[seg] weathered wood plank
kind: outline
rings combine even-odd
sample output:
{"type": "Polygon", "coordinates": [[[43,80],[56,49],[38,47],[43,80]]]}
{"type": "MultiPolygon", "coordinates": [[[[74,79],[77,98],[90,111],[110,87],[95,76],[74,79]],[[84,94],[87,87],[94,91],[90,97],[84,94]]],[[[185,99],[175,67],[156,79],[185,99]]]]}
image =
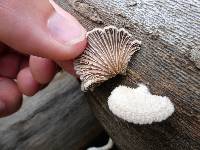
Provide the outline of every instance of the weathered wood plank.
{"type": "Polygon", "coordinates": [[[119,27],[123,27],[130,31],[136,38],[142,41],[142,49],[132,59],[128,67],[127,76],[123,77],[119,77],[107,82],[88,95],[90,98],[90,104],[97,117],[115,142],[121,150],[155,150],[159,149],[166,150],[198,150],[200,147],[200,70],[196,67],[194,62],[190,60],[190,53],[192,49],[200,50],[196,48],[200,43],[200,1],[194,0],[185,1],[183,0],[168,0],[160,1],[138,0],[135,2],[138,4],[130,5],[130,1],[122,0],[56,0],[60,5],[79,19],[82,24],[89,30],[95,27],[110,25],[115,25],[119,27]],[[140,126],[127,123],[117,118],[108,110],[107,103],[107,99],[112,89],[118,85],[123,84],[134,87],[140,82],[145,83],[153,94],[164,95],[169,97],[175,105],[177,111],[168,120],[161,123],[155,123],[151,125],[146,125],[140,126]],[[91,13],[86,13],[90,11],[91,13]]]}
{"type": "Polygon", "coordinates": [[[81,149],[94,139],[102,130],[99,124],[94,117],[90,110],[86,99],[81,91],[80,92],[79,84],[74,78],[65,74],[58,77],[46,88],[33,97],[26,97],[23,105],[19,112],[11,116],[6,118],[0,119],[0,149],[3,150],[70,150],[76,150],[81,149]]]}

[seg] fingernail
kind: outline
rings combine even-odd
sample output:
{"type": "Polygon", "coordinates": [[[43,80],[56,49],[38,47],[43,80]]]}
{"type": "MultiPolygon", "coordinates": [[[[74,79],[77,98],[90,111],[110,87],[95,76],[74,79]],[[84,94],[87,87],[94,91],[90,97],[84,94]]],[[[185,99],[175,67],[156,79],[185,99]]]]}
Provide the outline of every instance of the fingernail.
{"type": "Polygon", "coordinates": [[[56,4],[54,2],[50,1],[55,10],[55,11],[50,17],[48,21],[48,28],[52,37],[58,41],[65,44],[65,43],[74,44],[79,42],[83,40],[86,33],[85,29],[84,29],[76,19],[66,12],[56,4]]]}
{"type": "Polygon", "coordinates": [[[0,101],[0,115],[4,113],[6,107],[4,102],[2,101],[0,101]]]}

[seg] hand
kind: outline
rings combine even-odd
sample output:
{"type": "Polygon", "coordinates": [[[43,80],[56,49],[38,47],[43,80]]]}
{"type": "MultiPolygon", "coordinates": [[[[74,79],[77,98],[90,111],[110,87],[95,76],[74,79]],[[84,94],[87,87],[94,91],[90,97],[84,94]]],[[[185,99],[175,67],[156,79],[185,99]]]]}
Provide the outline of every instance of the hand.
{"type": "Polygon", "coordinates": [[[30,96],[34,95],[38,91],[51,81],[57,71],[57,63],[66,70],[72,70],[72,62],[71,60],[81,54],[86,45],[86,37],[85,39],[86,32],[76,19],[62,9],[51,0],[1,0],[0,3],[0,117],[6,116],[15,112],[20,108],[22,101],[22,94],[30,96]]]}

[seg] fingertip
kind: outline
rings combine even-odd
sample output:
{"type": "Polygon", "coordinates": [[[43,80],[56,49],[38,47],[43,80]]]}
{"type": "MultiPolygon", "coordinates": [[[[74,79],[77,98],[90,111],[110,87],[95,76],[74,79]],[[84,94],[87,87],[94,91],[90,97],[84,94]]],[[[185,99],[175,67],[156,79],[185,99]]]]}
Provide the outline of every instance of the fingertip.
{"type": "Polygon", "coordinates": [[[52,38],[53,39],[59,43],[64,46],[64,49],[62,50],[63,54],[58,57],[60,58],[56,59],[54,57],[54,60],[70,60],[75,58],[81,54],[85,48],[86,46],[87,41],[86,34],[87,32],[85,28],[81,25],[77,19],[67,12],[65,11],[52,0],[49,0],[50,3],[54,9],[54,11],[50,17],[49,17],[47,22],[47,26],[49,33],[52,38]]]}
{"type": "Polygon", "coordinates": [[[69,60],[71,61],[57,61],[57,64],[63,69],[70,74],[74,76],[76,76],[75,70],[74,69],[73,60],[69,60]]]}
{"type": "Polygon", "coordinates": [[[32,75],[29,67],[27,67],[23,69],[18,73],[17,80],[17,84],[19,89],[23,94],[28,96],[32,96],[37,93],[40,89],[41,85],[36,81],[34,79],[32,75]]]}
{"type": "MultiPolygon", "coordinates": [[[[53,38],[48,41],[45,42],[46,46],[44,46],[43,50],[41,51],[46,53],[45,55],[43,55],[44,57],[47,56],[46,58],[49,58],[55,61],[62,61],[71,60],[79,56],[85,49],[87,45],[86,30],[82,27],[81,26],[80,36],[77,38],[70,37],[71,39],[72,40],[67,39],[69,40],[65,42],[62,42],[58,40],[55,39],[57,38],[53,38]],[[48,50],[48,53],[45,52],[48,50]],[[49,44],[50,43],[52,44],[49,44]]],[[[69,36],[71,36],[67,33],[64,33],[69,36]]],[[[72,30],[71,32],[73,32],[72,30]]]]}
{"type": "Polygon", "coordinates": [[[15,112],[21,107],[22,101],[22,95],[17,86],[15,82],[9,79],[5,78],[0,78],[0,117],[4,117],[9,115],[15,112]]]}
{"type": "Polygon", "coordinates": [[[57,68],[56,64],[52,61],[48,59],[35,56],[31,56],[29,61],[30,69],[34,79],[41,84],[45,84],[51,81],[56,73],[57,72],[57,68]]]}
{"type": "Polygon", "coordinates": [[[68,52],[67,56],[69,57],[66,59],[62,59],[65,60],[70,60],[74,59],[80,55],[81,54],[82,54],[86,47],[87,43],[87,39],[85,37],[84,39],[78,42],[76,41],[71,42],[73,43],[72,46],[69,46],[68,52]]]}

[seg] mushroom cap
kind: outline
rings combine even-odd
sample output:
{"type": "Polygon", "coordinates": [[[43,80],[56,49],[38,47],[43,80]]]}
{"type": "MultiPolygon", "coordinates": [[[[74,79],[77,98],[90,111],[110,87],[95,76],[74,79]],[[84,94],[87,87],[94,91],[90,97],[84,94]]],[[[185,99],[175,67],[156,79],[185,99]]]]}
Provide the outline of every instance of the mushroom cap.
{"type": "Polygon", "coordinates": [[[168,97],[164,96],[164,97],[151,94],[148,89],[145,85],[140,84],[139,87],[135,88],[131,88],[124,86],[120,86],[114,89],[108,99],[108,104],[109,108],[112,112],[114,114],[120,118],[129,122],[137,124],[150,124],[153,122],[160,122],[166,119],[170,116],[171,116],[174,111],[174,106],[168,97]]]}
{"type": "Polygon", "coordinates": [[[133,40],[131,34],[130,34],[124,29],[123,28],[119,29],[113,26],[109,26],[102,29],[98,28],[96,28],[91,31],[87,33],[88,44],[85,50],[82,55],[75,60],[74,64],[76,72],[80,77],[80,79],[82,83],[81,87],[82,91],[86,91],[89,89],[91,89],[101,83],[117,75],[118,74],[125,74],[128,63],[131,57],[136,51],[140,49],[141,42],[137,40],[133,40]]]}

